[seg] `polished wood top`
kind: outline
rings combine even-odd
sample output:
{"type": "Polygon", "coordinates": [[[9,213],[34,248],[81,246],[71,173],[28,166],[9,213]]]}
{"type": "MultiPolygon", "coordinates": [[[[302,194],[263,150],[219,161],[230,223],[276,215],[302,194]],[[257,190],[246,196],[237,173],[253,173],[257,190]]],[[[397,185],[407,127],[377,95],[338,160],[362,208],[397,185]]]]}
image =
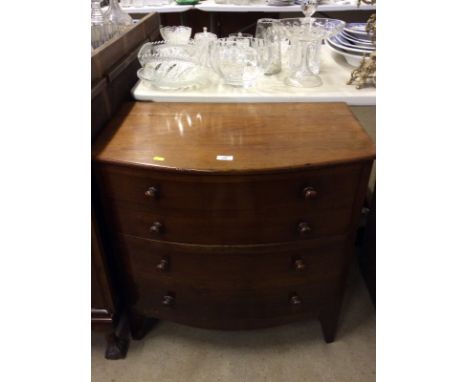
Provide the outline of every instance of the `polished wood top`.
{"type": "Polygon", "coordinates": [[[346,104],[342,103],[233,104],[187,103],[155,103],[137,102],[127,104],[121,109],[93,145],[93,156],[95,160],[115,164],[148,166],[159,169],[215,173],[236,172],[260,172],[329,165],[374,159],[376,149],[370,138],[361,127],[346,104]]]}

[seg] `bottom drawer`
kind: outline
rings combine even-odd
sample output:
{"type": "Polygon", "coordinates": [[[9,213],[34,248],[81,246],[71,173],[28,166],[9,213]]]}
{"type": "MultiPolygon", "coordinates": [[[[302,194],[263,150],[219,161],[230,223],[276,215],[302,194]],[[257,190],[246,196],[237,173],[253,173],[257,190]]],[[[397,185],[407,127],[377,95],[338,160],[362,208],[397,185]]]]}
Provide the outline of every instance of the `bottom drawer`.
{"type": "Polygon", "coordinates": [[[200,327],[218,329],[249,329],[277,325],[316,314],[331,301],[336,300],[347,262],[345,238],[316,241],[257,246],[200,246],[164,243],[122,235],[118,239],[118,249],[125,268],[127,300],[133,309],[144,315],[200,327]],[[301,259],[306,268],[298,271],[291,260],[301,259]],[[168,260],[165,271],[157,270],[163,259],[168,260]]]}
{"type": "Polygon", "coordinates": [[[304,285],[299,287],[262,290],[222,292],[197,288],[181,288],[177,285],[164,289],[147,290],[144,285],[139,285],[140,297],[134,309],[143,315],[203,328],[235,330],[242,329],[252,329],[278,325],[311,316],[317,316],[323,307],[327,306],[330,301],[335,301],[338,297],[338,283],[331,283],[327,285],[304,285]]]}

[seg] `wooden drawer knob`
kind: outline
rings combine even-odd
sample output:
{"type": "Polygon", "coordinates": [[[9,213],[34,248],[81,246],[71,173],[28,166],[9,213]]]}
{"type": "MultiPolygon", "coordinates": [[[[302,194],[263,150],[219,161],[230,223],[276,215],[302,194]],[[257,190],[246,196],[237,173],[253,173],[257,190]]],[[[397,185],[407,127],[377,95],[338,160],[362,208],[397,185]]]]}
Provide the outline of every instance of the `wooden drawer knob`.
{"type": "Polygon", "coordinates": [[[298,295],[296,294],[292,294],[290,297],[290,304],[293,305],[299,305],[303,302],[302,301],[298,295]]]}
{"type": "Polygon", "coordinates": [[[298,225],[297,229],[299,234],[303,236],[311,233],[311,229],[310,225],[306,222],[300,222],[298,225]]]}
{"type": "Polygon", "coordinates": [[[144,192],[145,196],[155,198],[159,198],[160,192],[159,194],[159,189],[157,187],[151,186],[144,192]]]}
{"type": "Polygon", "coordinates": [[[309,186],[308,186],[303,189],[302,194],[305,200],[311,200],[316,198],[318,194],[316,190],[313,187],[309,186]]]}
{"type": "Polygon", "coordinates": [[[167,271],[169,268],[169,260],[166,258],[162,258],[158,264],[156,268],[160,271],[163,272],[167,271]]]}
{"type": "Polygon", "coordinates": [[[302,271],[306,269],[306,266],[305,261],[299,258],[294,260],[294,269],[298,271],[302,271]]]}
{"type": "Polygon", "coordinates": [[[163,233],[164,229],[164,227],[162,223],[157,221],[156,222],[155,221],[151,227],[150,226],[150,231],[157,234],[163,233]]]}
{"type": "Polygon", "coordinates": [[[173,295],[169,294],[168,294],[164,296],[163,295],[162,301],[162,305],[166,306],[167,307],[173,306],[175,302],[175,297],[173,295]]]}

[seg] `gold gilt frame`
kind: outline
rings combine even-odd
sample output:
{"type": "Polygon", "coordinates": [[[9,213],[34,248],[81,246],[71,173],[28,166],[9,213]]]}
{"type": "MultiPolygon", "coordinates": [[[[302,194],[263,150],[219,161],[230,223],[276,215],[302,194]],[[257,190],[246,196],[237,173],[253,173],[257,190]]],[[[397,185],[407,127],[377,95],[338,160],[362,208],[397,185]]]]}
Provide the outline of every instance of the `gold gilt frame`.
{"type": "MultiPolygon", "coordinates": [[[[364,55],[360,64],[358,68],[352,71],[351,76],[347,84],[355,84],[357,89],[360,89],[366,86],[371,86],[376,87],[376,52],[364,55]]],[[[368,33],[372,35],[372,41],[375,47],[376,45],[376,14],[374,13],[369,19],[367,23],[366,30],[368,33]]],[[[358,0],[358,7],[363,3],[369,5],[375,5],[377,0],[358,0]]]]}

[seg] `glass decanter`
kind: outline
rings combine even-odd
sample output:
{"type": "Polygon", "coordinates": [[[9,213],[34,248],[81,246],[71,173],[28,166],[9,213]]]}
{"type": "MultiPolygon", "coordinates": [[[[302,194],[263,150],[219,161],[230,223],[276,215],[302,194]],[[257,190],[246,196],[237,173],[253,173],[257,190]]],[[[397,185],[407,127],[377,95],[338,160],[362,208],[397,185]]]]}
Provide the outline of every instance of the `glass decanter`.
{"type": "Polygon", "coordinates": [[[102,12],[100,4],[101,0],[91,0],[91,44],[94,49],[98,47],[112,37],[111,27],[109,23],[104,16],[102,12]]]}
{"type": "Polygon", "coordinates": [[[131,17],[125,12],[121,9],[118,0],[109,0],[109,6],[107,10],[104,14],[104,16],[112,25],[116,33],[121,33],[133,25],[133,21],[131,17]]]}

